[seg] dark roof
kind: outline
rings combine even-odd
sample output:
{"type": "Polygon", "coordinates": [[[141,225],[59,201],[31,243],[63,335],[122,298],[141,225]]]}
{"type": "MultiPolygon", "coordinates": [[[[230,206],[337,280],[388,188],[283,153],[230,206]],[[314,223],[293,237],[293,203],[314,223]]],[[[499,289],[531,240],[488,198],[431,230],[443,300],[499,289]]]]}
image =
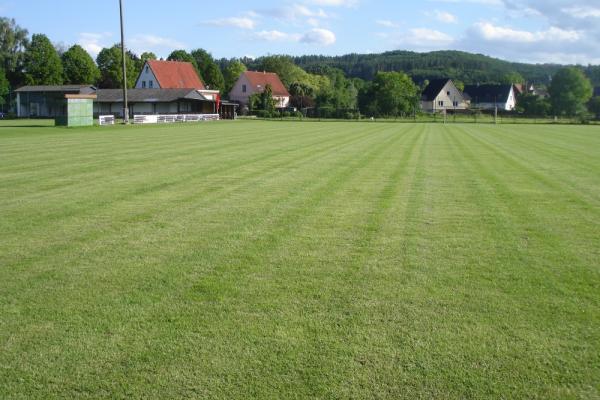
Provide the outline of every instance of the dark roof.
{"type": "Polygon", "coordinates": [[[205,87],[193,65],[188,62],[153,60],[147,61],[147,62],[154,74],[160,87],[164,89],[183,88],[205,89],[205,87]]]}
{"type": "Polygon", "coordinates": [[[468,94],[475,103],[487,103],[504,102],[508,101],[508,97],[513,86],[509,84],[507,85],[502,85],[487,84],[483,85],[469,85],[465,86],[464,92],[468,94]]]}
{"type": "Polygon", "coordinates": [[[25,86],[18,89],[14,92],[49,92],[70,93],[85,94],[92,93],[97,89],[93,86],[89,85],[47,85],[45,86],[25,86]]]}
{"type": "Polygon", "coordinates": [[[430,81],[428,85],[425,89],[422,94],[422,101],[434,101],[435,99],[440,93],[446,85],[450,79],[436,79],[430,81]]]}
{"type": "MultiPolygon", "coordinates": [[[[128,89],[128,101],[132,103],[139,103],[143,102],[152,103],[167,103],[185,99],[185,100],[210,101],[196,90],[193,88],[187,88],[183,89],[128,89]]],[[[122,89],[100,89],[96,91],[98,96],[97,102],[104,103],[123,102],[123,93],[122,89]]]]}
{"type": "Polygon", "coordinates": [[[265,88],[267,84],[271,86],[272,91],[274,96],[280,96],[289,97],[290,95],[277,74],[268,72],[264,72],[246,71],[244,74],[250,83],[252,92],[262,92],[265,88]]]}

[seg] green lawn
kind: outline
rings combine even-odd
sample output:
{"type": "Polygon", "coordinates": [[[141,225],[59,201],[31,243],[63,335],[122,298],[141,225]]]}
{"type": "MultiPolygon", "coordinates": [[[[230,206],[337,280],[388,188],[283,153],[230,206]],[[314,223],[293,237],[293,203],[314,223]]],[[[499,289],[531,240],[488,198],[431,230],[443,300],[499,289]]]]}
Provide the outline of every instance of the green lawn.
{"type": "Polygon", "coordinates": [[[303,398],[452,399],[456,398],[589,399],[600,398],[600,128],[583,126],[467,125],[361,123],[226,122],[191,125],[112,127],[80,129],[16,126],[9,121],[0,124],[0,399],[113,398],[299,399],[303,398]]]}

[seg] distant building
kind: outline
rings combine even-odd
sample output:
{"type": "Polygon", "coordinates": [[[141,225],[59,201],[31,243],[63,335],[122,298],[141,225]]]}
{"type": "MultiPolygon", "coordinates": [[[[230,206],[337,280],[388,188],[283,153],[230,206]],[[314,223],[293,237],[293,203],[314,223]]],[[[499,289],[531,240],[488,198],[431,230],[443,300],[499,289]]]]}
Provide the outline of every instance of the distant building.
{"type": "MultiPolygon", "coordinates": [[[[165,115],[188,114],[219,114],[222,119],[233,119],[235,115],[235,105],[227,102],[221,102],[218,91],[206,90],[199,90],[187,88],[179,89],[128,89],[128,104],[131,117],[138,115],[165,115]]],[[[123,93],[121,89],[98,89],[94,110],[94,115],[114,115],[122,118],[123,104],[123,93]]]]}
{"type": "Polygon", "coordinates": [[[245,71],[235,84],[229,95],[230,100],[245,106],[249,105],[249,98],[254,94],[263,92],[268,84],[270,85],[273,93],[273,97],[277,108],[285,108],[289,106],[291,96],[276,73],[245,71]]]}
{"type": "Polygon", "coordinates": [[[451,110],[464,110],[468,108],[468,103],[464,97],[462,92],[456,87],[452,80],[448,79],[439,79],[430,81],[428,85],[423,92],[421,100],[421,109],[426,112],[434,113],[451,110]]]}
{"type": "Polygon", "coordinates": [[[204,90],[205,86],[194,67],[190,62],[169,61],[149,60],[144,65],[139,75],[135,85],[135,89],[191,89],[204,90]]]}
{"type": "Polygon", "coordinates": [[[53,118],[65,116],[67,113],[67,104],[65,101],[66,95],[90,95],[95,93],[96,87],[89,85],[56,85],[52,86],[25,86],[16,90],[16,109],[17,117],[22,118],[53,118]]]}
{"type": "Polygon", "coordinates": [[[516,108],[516,95],[514,85],[508,84],[504,85],[487,84],[483,85],[469,85],[465,86],[464,93],[470,97],[471,101],[471,107],[473,108],[485,110],[494,110],[497,106],[499,110],[512,111],[516,108]]]}

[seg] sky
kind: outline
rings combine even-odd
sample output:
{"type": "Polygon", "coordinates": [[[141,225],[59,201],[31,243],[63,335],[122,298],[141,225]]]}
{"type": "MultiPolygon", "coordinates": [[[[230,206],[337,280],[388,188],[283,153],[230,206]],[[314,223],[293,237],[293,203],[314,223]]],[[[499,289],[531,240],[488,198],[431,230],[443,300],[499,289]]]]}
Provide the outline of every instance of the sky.
{"type": "MultiPolygon", "coordinates": [[[[239,0],[217,1],[186,0],[162,1],[123,0],[125,9],[126,46],[138,54],[150,50],[160,57],[166,57],[174,49],[204,48],[217,58],[249,56],[253,58],[270,54],[302,55],[307,54],[341,55],[351,53],[376,53],[394,50],[430,51],[451,49],[479,53],[508,60],[533,63],[600,64],[600,0],[422,0],[418,1],[386,0],[265,0],[243,1],[239,0]]],[[[31,33],[44,33],[55,43],[67,47],[77,42],[95,57],[102,47],[108,47],[119,41],[119,13],[118,0],[0,0],[0,15],[13,18],[31,33]]]]}

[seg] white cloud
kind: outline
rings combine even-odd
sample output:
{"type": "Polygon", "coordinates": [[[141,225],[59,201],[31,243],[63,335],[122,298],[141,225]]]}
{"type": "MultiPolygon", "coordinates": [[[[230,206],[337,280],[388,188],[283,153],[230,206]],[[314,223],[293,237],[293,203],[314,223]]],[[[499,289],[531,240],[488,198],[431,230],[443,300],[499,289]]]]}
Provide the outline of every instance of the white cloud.
{"type": "Polygon", "coordinates": [[[236,27],[234,28],[253,30],[256,26],[256,21],[249,16],[244,17],[230,17],[204,21],[203,24],[224,27],[236,27]]]}
{"type": "Polygon", "coordinates": [[[508,27],[497,26],[487,22],[479,22],[474,25],[472,32],[478,35],[485,40],[490,41],[496,41],[520,43],[553,42],[574,42],[581,39],[581,34],[573,30],[565,30],[554,27],[541,31],[532,31],[519,30],[508,27]]]}
{"type": "Polygon", "coordinates": [[[147,51],[151,51],[155,53],[165,55],[176,49],[183,49],[187,48],[186,44],[173,39],[158,36],[150,34],[137,34],[132,37],[126,45],[129,48],[139,55],[140,54],[147,51]]]}
{"type": "Polygon", "coordinates": [[[562,8],[561,10],[562,12],[575,18],[581,19],[594,18],[600,18],[600,8],[596,8],[584,7],[574,6],[576,7],[562,8]]]}
{"type": "Polygon", "coordinates": [[[308,32],[303,35],[300,39],[301,43],[314,44],[325,46],[329,46],[335,44],[336,40],[336,35],[332,31],[324,29],[315,28],[308,32]]]}
{"type": "Polygon", "coordinates": [[[95,33],[83,32],[85,33],[80,33],[77,42],[80,45],[95,59],[101,50],[106,47],[110,47],[113,45],[111,43],[112,33],[108,32],[102,33],[95,33]]]}
{"type": "Polygon", "coordinates": [[[442,49],[447,49],[456,42],[455,38],[443,32],[437,30],[426,28],[415,28],[393,36],[392,39],[395,43],[396,47],[401,48],[407,48],[413,50],[422,51],[442,49]]]}
{"type": "Polygon", "coordinates": [[[333,7],[353,7],[357,5],[358,4],[358,0],[308,0],[309,2],[310,3],[322,6],[333,7]]]}
{"type": "Polygon", "coordinates": [[[377,20],[376,23],[377,24],[384,27],[389,28],[399,28],[400,26],[401,25],[397,23],[389,20],[377,20]]]}
{"type": "Polygon", "coordinates": [[[262,30],[264,31],[254,32],[254,36],[258,39],[271,42],[292,40],[293,41],[297,40],[297,36],[276,30],[262,30]]]}
{"type": "Polygon", "coordinates": [[[441,22],[449,24],[452,23],[457,23],[458,21],[457,17],[454,15],[448,12],[437,10],[435,10],[432,15],[437,20],[441,22]]]}

